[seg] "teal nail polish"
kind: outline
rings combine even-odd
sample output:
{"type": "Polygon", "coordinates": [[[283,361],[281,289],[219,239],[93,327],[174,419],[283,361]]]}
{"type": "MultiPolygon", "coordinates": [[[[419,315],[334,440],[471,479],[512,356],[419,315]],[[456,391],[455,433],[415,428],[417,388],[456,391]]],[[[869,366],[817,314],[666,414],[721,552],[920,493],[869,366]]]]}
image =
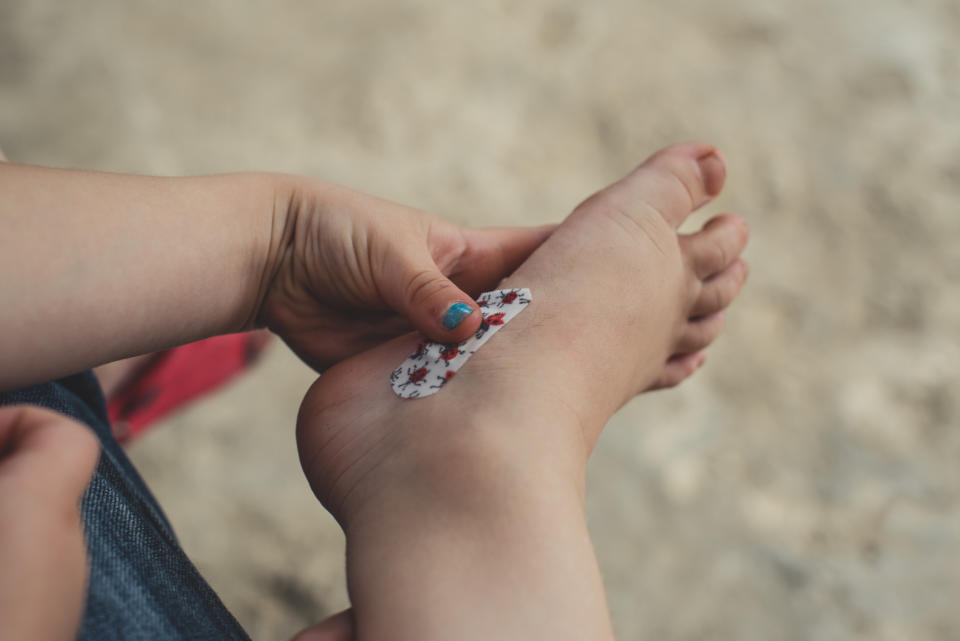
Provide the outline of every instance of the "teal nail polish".
{"type": "Polygon", "coordinates": [[[446,329],[453,329],[460,324],[460,322],[474,311],[472,307],[462,302],[458,302],[451,305],[441,321],[446,329]]]}

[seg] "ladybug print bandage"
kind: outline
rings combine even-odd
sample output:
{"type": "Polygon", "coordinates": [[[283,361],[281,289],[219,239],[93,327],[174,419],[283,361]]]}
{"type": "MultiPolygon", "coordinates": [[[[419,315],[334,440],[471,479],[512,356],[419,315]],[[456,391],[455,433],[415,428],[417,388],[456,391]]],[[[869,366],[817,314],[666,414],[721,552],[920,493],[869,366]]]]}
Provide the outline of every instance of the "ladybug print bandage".
{"type": "Polygon", "coordinates": [[[477,301],[483,319],[477,332],[467,340],[457,344],[443,344],[423,339],[417,346],[415,353],[411,354],[390,376],[391,385],[396,394],[402,398],[419,398],[433,394],[445,385],[473,354],[494,334],[528,305],[532,300],[531,291],[526,288],[497,290],[481,294],[477,301]]]}

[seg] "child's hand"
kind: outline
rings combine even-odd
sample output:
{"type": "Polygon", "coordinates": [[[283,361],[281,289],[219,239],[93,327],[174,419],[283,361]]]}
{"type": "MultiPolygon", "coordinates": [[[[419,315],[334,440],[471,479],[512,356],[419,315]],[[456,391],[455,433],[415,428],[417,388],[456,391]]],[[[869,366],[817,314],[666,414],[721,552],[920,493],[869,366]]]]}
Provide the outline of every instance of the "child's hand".
{"type": "Polygon", "coordinates": [[[51,411],[25,406],[0,408],[0,569],[0,638],[46,640],[74,638],[82,615],[86,574],[86,555],[78,505],[97,461],[98,445],[92,432],[74,421],[51,411]]]}
{"type": "Polygon", "coordinates": [[[11,389],[56,378],[120,358],[157,351],[212,336],[265,325],[282,336],[303,359],[318,370],[412,328],[444,343],[464,340],[481,322],[471,297],[494,286],[524,260],[550,233],[552,228],[469,231],[417,211],[307,177],[254,173],[178,178],[164,178],[66,170],[0,163],[0,275],[0,298],[3,302],[0,325],[0,389],[11,389]]]}
{"type": "Polygon", "coordinates": [[[319,181],[295,177],[290,187],[287,219],[273,247],[265,276],[265,290],[256,321],[279,334],[310,365],[321,370],[340,360],[414,328],[438,342],[459,342],[477,330],[480,320],[473,297],[510,274],[553,231],[553,227],[468,230],[419,211],[319,181]]]}

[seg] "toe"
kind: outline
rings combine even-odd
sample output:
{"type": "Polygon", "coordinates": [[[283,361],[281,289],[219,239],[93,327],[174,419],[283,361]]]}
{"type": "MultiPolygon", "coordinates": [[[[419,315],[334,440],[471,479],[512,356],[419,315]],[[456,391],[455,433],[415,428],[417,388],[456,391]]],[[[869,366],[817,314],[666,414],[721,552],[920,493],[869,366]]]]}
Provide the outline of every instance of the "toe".
{"type": "Polygon", "coordinates": [[[739,293],[748,276],[749,270],[747,262],[741,258],[736,260],[725,269],[704,282],[690,312],[690,318],[704,317],[724,309],[729,306],[739,293]]]}
{"type": "Polygon", "coordinates": [[[745,219],[733,214],[722,214],[709,220],[699,232],[681,237],[681,247],[683,252],[697,277],[701,279],[706,279],[722,271],[732,264],[744,249],[748,241],[749,232],[745,219]]]}
{"type": "Polygon", "coordinates": [[[724,323],[723,313],[722,311],[691,321],[687,323],[676,345],[675,354],[689,354],[703,349],[712,343],[722,331],[724,323]]]}
{"type": "Polygon", "coordinates": [[[690,213],[708,202],[721,191],[726,175],[726,163],[719,151],[711,145],[704,143],[689,143],[670,147],[656,153],[625,178],[607,189],[617,193],[618,197],[640,213],[644,206],[657,212],[674,228],[678,227],[690,213]]]}
{"type": "Polygon", "coordinates": [[[676,386],[694,374],[705,363],[706,355],[701,351],[693,353],[675,356],[668,360],[658,378],[648,389],[652,390],[668,388],[676,386]]]}

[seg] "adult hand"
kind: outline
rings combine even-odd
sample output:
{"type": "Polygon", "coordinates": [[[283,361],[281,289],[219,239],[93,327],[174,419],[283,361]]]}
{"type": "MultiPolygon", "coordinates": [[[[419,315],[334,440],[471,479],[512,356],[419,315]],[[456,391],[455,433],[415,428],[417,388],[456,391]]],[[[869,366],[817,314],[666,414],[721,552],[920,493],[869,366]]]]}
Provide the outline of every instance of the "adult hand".
{"type": "Polygon", "coordinates": [[[289,178],[289,205],[266,267],[264,294],[255,320],[279,334],[306,362],[318,370],[414,328],[438,342],[460,342],[478,330],[481,319],[473,298],[507,276],[548,237],[555,227],[466,229],[422,212],[324,182],[303,178],[289,178]]]}

